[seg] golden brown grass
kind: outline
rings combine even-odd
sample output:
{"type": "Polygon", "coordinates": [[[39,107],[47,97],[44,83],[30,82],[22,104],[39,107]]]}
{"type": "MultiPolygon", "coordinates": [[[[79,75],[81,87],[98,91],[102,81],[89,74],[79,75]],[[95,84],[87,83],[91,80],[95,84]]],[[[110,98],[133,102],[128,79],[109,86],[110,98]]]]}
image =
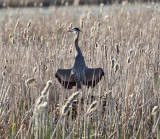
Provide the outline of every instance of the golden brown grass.
{"type": "Polygon", "coordinates": [[[25,137],[32,138],[67,138],[87,138],[91,137],[96,138],[139,138],[160,137],[160,110],[160,32],[160,11],[158,5],[133,5],[130,7],[124,4],[123,6],[113,5],[107,9],[102,5],[98,7],[70,7],[43,9],[10,9],[2,11],[0,21],[0,25],[1,29],[0,34],[0,101],[0,138],[21,138],[25,137]],[[67,114],[61,117],[61,110],[71,95],[76,92],[76,89],[70,90],[65,90],[53,76],[58,68],[71,68],[73,64],[75,52],[74,45],[74,39],[72,35],[66,32],[68,28],[75,27],[79,27],[82,31],[79,44],[81,48],[88,67],[102,67],[106,75],[99,84],[93,89],[83,88],[82,93],[85,98],[82,102],[80,98],[73,103],[67,114]],[[92,114],[87,115],[88,110],[96,101],[97,104],[92,114]],[[37,105],[40,107],[35,111],[37,105]]]}

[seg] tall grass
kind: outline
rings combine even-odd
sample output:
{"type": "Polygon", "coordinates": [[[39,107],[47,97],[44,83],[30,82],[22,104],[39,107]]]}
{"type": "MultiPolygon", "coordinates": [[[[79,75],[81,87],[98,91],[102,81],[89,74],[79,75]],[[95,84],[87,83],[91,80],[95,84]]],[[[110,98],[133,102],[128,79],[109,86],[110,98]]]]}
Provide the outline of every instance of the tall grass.
{"type": "Polygon", "coordinates": [[[75,7],[55,8],[50,8],[47,13],[41,9],[10,9],[1,13],[0,24],[1,29],[0,34],[0,127],[0,138],[75,138],[141,138],[160,137],[160,54],[160,11],[158,5],[137,5],[130,7],[124,4],[117,8],[114,4],[107,13],[104,6],[94,7],[83,7],[79,13],[75,7]],[[58,68],[72,68],[75,54],[74,39],[72,35],[66,32],[68,28],[76,27],[75,26],[79,27],[82,31],[79,44],[88,67],[103,67],[105,75],[101,81],[94,89],[83,87],[81,94],[76,93],[76,87],[72,90],[65,90],[53,76],[58,68]],[[139,10],[135,8],[139,6],[139,10]],[[96,8],[96,15],[94,8],[96,8]]]}

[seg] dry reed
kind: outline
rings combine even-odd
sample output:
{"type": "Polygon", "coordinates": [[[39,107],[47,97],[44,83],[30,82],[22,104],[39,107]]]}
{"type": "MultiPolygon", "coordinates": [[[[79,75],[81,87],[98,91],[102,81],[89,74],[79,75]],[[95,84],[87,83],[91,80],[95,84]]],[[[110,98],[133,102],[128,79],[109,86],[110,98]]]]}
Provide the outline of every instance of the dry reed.
{"type": "Polygon", "coordinates": [[[1,14],[0,23],[1,30],[0,35],[0,134],[0,138],[63,138],[138,138],[160,138],[159,118],[160,98],[160,42],[159,38],[160,34],[160,11],[158,6],[153,3],[147,5],[122,3],[124,5],[111,5],[108,7],[105,5],[96,6],[72,7],[68,6],[61,8],[51,7],[47,9],[13,9],[3,10],[1,14]],[[91,89],[83,87],[83,91],[84,99],[75,100],[80,92],[75,92],[76,89],[70,90],[65,90],[54,77],[55,72],[60,68],[72,68],[75,54],[74,39],[72,35],[65,31],[73,27],[78,27],[84,32],[80,34],[79,44],[85,59],[87,65],[92,68],[101,67],[104,69],[105,75],[95,88],[91,89]],[[93,115],[89,113],[96,109],[93,115]]]}

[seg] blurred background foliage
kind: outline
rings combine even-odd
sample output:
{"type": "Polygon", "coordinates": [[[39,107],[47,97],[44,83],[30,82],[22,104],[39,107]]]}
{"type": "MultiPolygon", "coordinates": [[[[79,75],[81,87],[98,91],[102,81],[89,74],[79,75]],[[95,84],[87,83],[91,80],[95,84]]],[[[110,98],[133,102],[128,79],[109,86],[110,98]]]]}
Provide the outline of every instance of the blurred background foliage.
{"type": "MultiPolygon", "coordinates": [[[[0,0],[0,8],[11,7],[31,7],[35,6],[36,8],[36,6],[47,7],[53,5],[59,6],[70,5],[86,5],[84,4],[94,5],[102,3],[105,4],[121,3],[125,0],[0,0]]],[[[159,0],[127,0],[127,2],[133,3],[137,2],[141,3],[146,2],[159,2],[159,0]]]]}

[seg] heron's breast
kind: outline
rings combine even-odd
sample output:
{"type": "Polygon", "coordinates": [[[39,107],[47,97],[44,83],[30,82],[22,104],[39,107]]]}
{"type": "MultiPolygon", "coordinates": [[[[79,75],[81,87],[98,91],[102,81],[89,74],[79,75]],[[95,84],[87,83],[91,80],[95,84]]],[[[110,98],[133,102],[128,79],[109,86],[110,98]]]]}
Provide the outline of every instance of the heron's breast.
{"type": "Polygon", "coordinates": [[[86,67],[86,66],[83,56],[81,56],[77,55],[75,59],[74,66],[74,68],[78,69],[82,69],[86,67]]]}
{"type": "Polygon", "coordinates": [[[82,59],[78,58],[74,60],[76,61],[75,62],[73,68],[74,74],[76,78],[76,79],[81,80],[83,80],[85,76],[85,73],[86,65],[83,58],[82,59]]]}

